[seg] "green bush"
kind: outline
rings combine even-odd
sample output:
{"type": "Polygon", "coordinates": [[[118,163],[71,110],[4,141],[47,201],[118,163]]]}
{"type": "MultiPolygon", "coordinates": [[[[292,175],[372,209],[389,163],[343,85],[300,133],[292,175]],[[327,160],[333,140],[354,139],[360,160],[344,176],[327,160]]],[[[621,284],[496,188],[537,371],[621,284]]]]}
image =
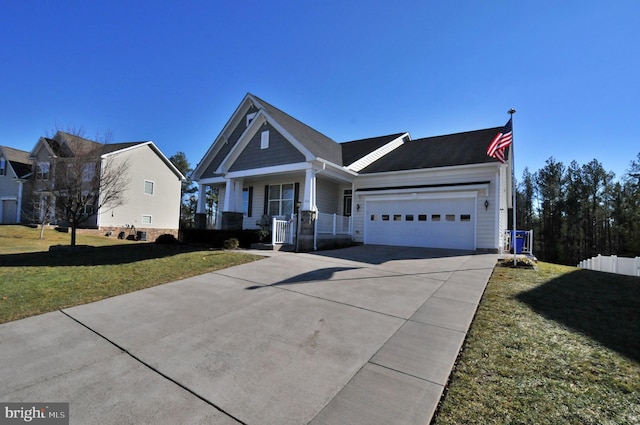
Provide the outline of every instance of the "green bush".
{"type": "Polygon", "coordinates": [[[224,249],[230,250],[239,248],[240,243],[239,245],[239,240],[236,238],[232,238],[224,241],[223,245],[224,249]]]}

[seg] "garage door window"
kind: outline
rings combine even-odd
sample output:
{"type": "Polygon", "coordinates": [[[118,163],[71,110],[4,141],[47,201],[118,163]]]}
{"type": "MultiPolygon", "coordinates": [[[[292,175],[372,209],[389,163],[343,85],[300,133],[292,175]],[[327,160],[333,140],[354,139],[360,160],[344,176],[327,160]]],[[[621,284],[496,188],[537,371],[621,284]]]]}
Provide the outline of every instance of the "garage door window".
{"type": "Polygon", "coordinates": [[[418,221],[427,221],[427,215],[425,214],[422,214],[418,215],[418,221]]]}
{"type": "Polygon", "coordinates": [[[377,215],[373,214],[370,216],[370,220],[372,221],[376,221],[377,219],[377,215]]]}
{"type": "Polygon", "coordinates": [[[455,221],[455,214],[447,214],[446,217],[446,221],[452,222],[450,221],[455,221]]]}
{"type": "Polygon", "coordinates": [[[389,221],[389,215],[387,214],[383,214],[382,217],[382,221],[389,221]]]}
{"type": "Polygon", "coordinates": [[[409,214],[408,214],[406,215],[405,216],[405,220],[408,221],[414,221],[414,216],[409,214]]]}
{"type": "Polygon", "coordinates": [[[402,215],[400,214],[396,214],[393,216],[393,220],[396,221],[401,221],[402,217],[402,215]]]}
{"type": "Polygon", "coordinates": [[[460,221],[463,222],[467,222],[471,221],[471,215],[469,214],[462,214],[460,217],[460,221]]]}
{"type": "Polygon", "coordinates": [[[438,214],[434,214],[431,216],[431,220],[434,221],[440,221],[441,216],[438,214]]]}

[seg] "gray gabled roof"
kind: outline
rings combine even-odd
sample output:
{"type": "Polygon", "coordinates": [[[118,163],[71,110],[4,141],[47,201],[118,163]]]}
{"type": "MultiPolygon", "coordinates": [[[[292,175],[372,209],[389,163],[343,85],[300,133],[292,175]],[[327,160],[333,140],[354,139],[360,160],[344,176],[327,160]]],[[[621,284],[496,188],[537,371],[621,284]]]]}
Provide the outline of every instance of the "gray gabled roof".
{"type": "Polygon", "coordinates": [[[361,170],[360,174],[431,168],[497,162],[494,158],[488,156],[486,152],[489,144],[503,127],[485,129],[419,139],[409,141],[361,170]]]}
{"type": "Polygon", "coordinates": [[[262,106],[266,112],[306,148],[317,157],[327,160],[338,165],[343,165],[342,154],[342,148],[338,143],[321,133],[289,115],[283,111],[266,102],[253,94],[249,94],[259,103],[258,107],[262,106]]]}
{"type": "Polygon", "coordinates": [[[30,154],[29,152],[5,146],[0,146],[0,150],[6,159],[10,164],[16,174],[17,178],[22,178],[26,176],[32,172],[32,161],[30,158],[30,154]]]}

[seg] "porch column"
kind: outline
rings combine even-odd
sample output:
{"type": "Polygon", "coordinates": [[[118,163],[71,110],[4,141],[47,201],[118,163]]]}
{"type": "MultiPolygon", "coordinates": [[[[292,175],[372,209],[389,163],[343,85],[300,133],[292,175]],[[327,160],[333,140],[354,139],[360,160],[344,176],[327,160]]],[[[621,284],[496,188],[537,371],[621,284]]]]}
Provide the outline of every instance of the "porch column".
{"type": "Polygon", "coordinates": [[[306,170],[305,180],[304,195],[302,204],[300,209],[303,211],[317,211],[316,202],[316,171],[312,168],[306,170]]]}
{"type": "Polygon", "coordinates": [[[226,179],[226,183],[221,225],[222,230],[241,230],[243,223],[242,201],[243,185],[243,179],[226,179]]]}
{"type": "Polygon", "coordinates": [[[196,212],[201,214],[205,214],[206,212],[206,185],[200,184],[198,184],[198,193],[197,208],[196,212]]]}
{"type": "Polygon", "coordinates": [[[223,209],[223,212],[242,212],[242,203],[243,179],[226,179],[226,184],[223,209]]]}
{"type": "Polygon", "coordinates": [[[21,223],[22,200],[23,194],[23,190],[24,180],[18,179],[18,189],[17,206],[16,219],[16,223],[21,223]]]}

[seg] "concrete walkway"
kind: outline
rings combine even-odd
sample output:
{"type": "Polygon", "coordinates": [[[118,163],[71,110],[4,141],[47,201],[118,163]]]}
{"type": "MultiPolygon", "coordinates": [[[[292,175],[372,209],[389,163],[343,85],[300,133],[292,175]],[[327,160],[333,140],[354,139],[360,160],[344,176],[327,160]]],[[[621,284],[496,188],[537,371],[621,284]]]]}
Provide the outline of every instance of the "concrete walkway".
{"type": "Polygon", "coordinates": [[[310,254],[272,253],[263,260],[89,304],[0,325],[0,402],[69,402],[71,424],[313,424],[429,424],[498,256],[402,247],[362,246],[310,254]]]}

